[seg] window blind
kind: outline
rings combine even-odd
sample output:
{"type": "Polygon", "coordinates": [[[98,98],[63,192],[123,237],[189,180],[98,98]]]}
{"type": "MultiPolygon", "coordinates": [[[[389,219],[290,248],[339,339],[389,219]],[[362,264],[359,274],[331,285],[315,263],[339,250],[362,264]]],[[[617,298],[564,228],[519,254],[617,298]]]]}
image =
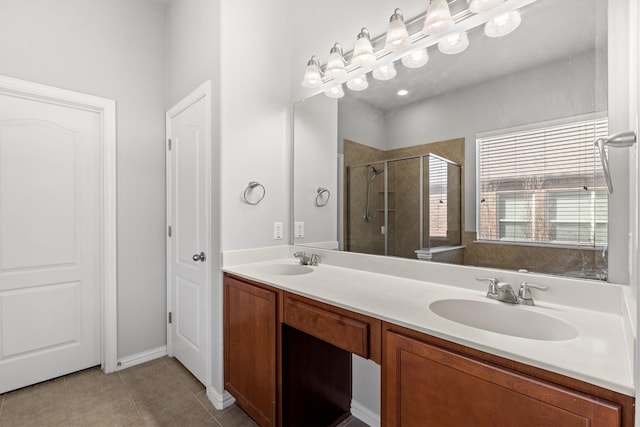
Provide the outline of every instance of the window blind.
{"type": "Polygon", "coordinates": [[[483,240],[520,241],[577,245],[602,245],[607,243],[607,198],[606,186],[599,157],[594,147],[595,139],[608,136],[608,122],[606,118],[574,121],[560,125],[547,126],[543,124],[532,129],[477,138],[479,158],[478,179],[478,239],[483,240]]]}
{"type": "Polygon", "coordinates": [[[446,238],[448,227],[448,202],[447,198],[448,184],[448,166],[446,162],[434,156],[428,156],[429,194],[429,225],[430,237],[439,237],[446,238]]]}

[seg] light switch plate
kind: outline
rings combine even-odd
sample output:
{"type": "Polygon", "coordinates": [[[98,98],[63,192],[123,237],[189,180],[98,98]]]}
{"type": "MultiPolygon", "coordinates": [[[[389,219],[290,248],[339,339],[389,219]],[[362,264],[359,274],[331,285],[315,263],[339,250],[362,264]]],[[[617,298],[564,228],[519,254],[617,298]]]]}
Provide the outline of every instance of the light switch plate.
{"type": "Polygon", "coordinates": [[[282,240],[283,236],[283,223],[281,222],[274,222],[273,225],[273,239],[276,240],[282,240]]]}
{"type": "Polygon", "coordinates": [[[303,238],[304,236],[304,222],[302,221],[298,221],[296,222],[295,223],[295,238],[303,238]]]}

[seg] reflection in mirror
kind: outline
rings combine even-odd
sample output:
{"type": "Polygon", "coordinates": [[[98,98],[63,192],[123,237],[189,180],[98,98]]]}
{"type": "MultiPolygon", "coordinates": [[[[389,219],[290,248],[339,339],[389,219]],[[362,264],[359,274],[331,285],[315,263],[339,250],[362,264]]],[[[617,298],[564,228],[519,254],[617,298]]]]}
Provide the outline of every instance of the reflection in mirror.
{"type": "Polygon", "coordinates": [[[304,237],[294,232],[294,243],[337,248],[349,251],[607,280],[607,196],[592,141],[607,133],[607,2],[598,0],[552,0],[534,2],[520,9],[522,24],[505,38],[486,37],[481,26],[468,31],[469,47],[457,55],[444,54],[433,46],[429,48],[429,62],[422,68],[410,68],[396,61],[397,77],[381,82],[368,74],[369,88],[360,92],[345,88],[345,97],[335,100],[321,94],[296,104],[294,111],[294,222],[304,222],[304,237]],[[318,186],[331,189],[332,209],[314,207],[312,199],[318,186]]]}

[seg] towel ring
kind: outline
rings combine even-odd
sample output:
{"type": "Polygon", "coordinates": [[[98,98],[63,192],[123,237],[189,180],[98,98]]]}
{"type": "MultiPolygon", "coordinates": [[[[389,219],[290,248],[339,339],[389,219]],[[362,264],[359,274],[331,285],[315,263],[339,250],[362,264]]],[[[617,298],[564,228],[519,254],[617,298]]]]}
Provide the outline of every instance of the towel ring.
{"type": "Polygon", "coordinates": [[[252,180],[245,189],[242,196],[244,202],[251,205],[255,205],[261,202],[264,198],[266,194],[266,190],[264,186],[258,182],[252,180]],[[252,201],[248,199],[248,195],[253,192],[256,187],[260,187],[262,190],[262,195],[256,200],[252,201]]]}
{"type": "Polygon", "coordinates": [[[317,207],[321,207],[325,206],[328,202],[330,198],[330,192],[328,189],[321,187],[320,186],[317,190],[317,194],[316,196],[315,203],[317,207]],[[326,198],[322,197],[326,192],[326,198]]]}

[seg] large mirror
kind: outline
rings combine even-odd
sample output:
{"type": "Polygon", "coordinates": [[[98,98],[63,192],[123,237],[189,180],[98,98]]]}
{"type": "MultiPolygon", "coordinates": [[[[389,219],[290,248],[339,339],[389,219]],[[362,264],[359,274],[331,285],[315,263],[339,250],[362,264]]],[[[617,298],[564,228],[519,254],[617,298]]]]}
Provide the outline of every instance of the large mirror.
{"type": "MultiPolygon", "coordinates": [[[[523,21],[515,31],[499,39],[485,36],[482,25],[468,31],[469,47],[456,55],[442,53],[435,45],[428,48],[429,62],[421,68],[408,68],[396,60],[397,76],[382,82],[367,74],[369,88],[358,92],[344,88],[345,96],[334,100],[321,93],[294,105],[293,244],[451,263],[536,272],[606,281],[610,278],[611,223],[616,220],[615,198],[608,195],[593,141],[609,132],[608,4],[601,0],[538,0],[519,9],[523,21]]],[[[466,8],[466,1],[451,2],[451,8],[466,8]]]]}

